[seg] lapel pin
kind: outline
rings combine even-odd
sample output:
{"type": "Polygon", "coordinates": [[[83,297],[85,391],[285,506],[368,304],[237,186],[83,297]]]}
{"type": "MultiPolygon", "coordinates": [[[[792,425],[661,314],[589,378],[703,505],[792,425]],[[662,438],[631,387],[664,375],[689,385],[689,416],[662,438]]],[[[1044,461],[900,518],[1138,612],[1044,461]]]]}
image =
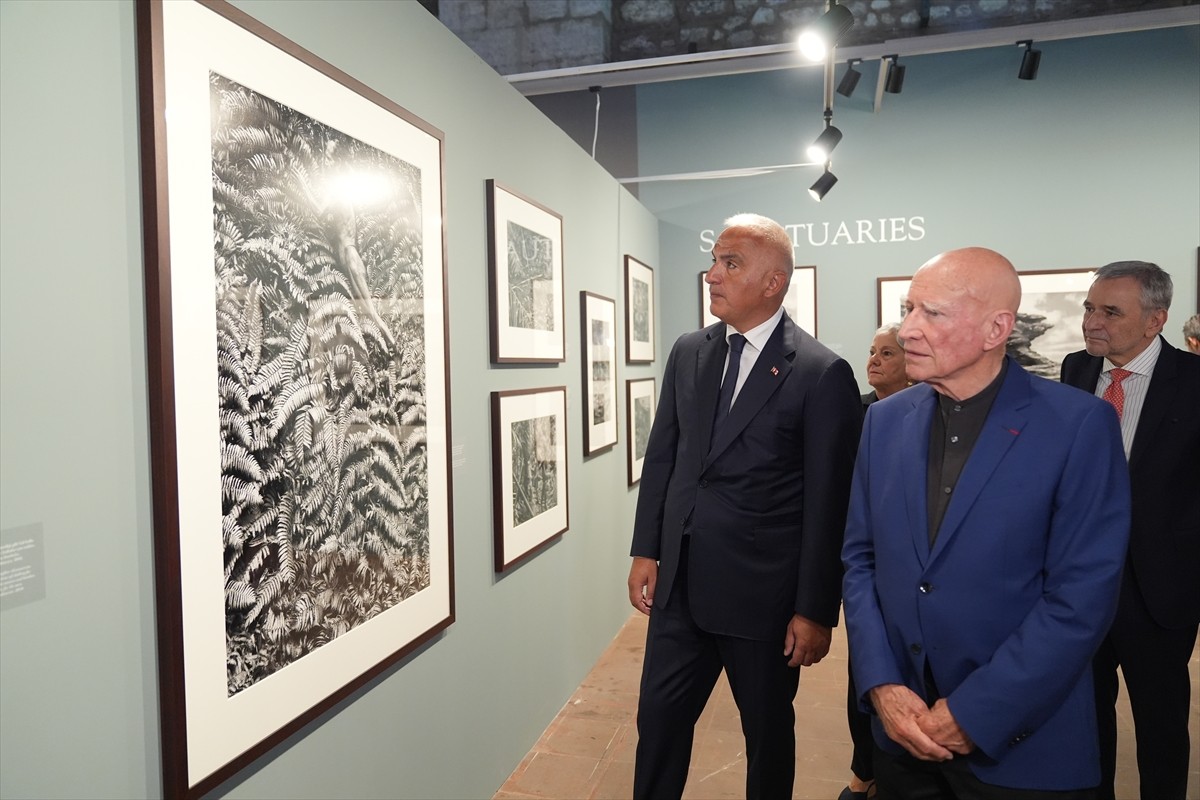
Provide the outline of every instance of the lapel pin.
{"type": "Polygon", "coordinates": [[[1010,428],[1009,427],[1008,432],[1015,436],[1019,435],[1020,431],[1016,429],[1012,429],[1010,428]]]}
{"type": "Polygon", "coordinates": [[[773,365],[770,369],[772,375],[774,376],[778,376],[779,372],[778,368],[774,366],[773,365]]]}

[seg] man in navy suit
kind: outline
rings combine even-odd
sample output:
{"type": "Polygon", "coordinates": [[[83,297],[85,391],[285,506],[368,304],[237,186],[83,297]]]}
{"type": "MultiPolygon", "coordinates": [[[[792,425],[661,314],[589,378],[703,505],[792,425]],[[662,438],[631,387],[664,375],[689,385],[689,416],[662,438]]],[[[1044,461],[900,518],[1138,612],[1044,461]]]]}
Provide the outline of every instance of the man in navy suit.
{"type": "Polygon", "coordinates": [[[747,741],[747,798],[791,798],[795,768],[794,700],[801,666],[813,665],[826,655],[839,614],[841,566],[839,560],[854,452],[861,424],[860,400],[850,365],[796,326],[780,307],[793,271],[792,243],[781,225],[755,214],[733,216],[715,243],[708,275],[712,311],[722,322],[679,338],[666,363],[661,398],[646,452],[636,514],[628,588],[632,605],[650,617],[639,704],[634,798],[660,800],[680,797],[686,782],[695,724],[723,667],[727,673],[747,741]]]}
{"type": "Polygon", "coordinates": [[[1200,381],[1200,357],[1172,347],[1161,336],[1172,297],[1172,278],[1157,265],[1136,261],[1110,263],[1097,271],[1084,306],[1083,333],[1087,350],[1069,354],[1062,365],[1062,382],[1106,398],[1120,407],[1121,432],[1129,466],[1133,503],[1130,542],[1116,618],[1093,663],[1101,740],[1101,800],[1114,798],[1117,735],[1115,704],[1119,689],[1117,666],[1124,676],[1134,720],[1141,797],[1147,800],[1184,800],[1188,778],[1190,685],[1188,664],[1196,641],[1200,614],[1200,381]]]}
{"type": "Polygon", "coordinates": [[[989,249],[969,248],[941,254],[922,266],[911,281],[901,333],[908,377],[921,383],[873,404],[867,412],[855,472],[843,554],[845,609],[855,681],[865,709],[874,713],[878,798],[1005,798],[1016,800],[1092,798],[1101,774],[1090,662],[1114,615],[1131,505],[1115,410],[1097,398],[1029,374],[1004,353],[1020,300],[1020,282],[1009,260],[989,249]]]}

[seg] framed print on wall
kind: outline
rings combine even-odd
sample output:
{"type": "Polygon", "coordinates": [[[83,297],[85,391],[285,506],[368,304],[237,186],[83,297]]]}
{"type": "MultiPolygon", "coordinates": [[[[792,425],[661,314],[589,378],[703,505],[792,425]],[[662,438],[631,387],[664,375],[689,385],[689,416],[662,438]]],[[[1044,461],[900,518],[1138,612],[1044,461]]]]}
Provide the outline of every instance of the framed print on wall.
{"type": "Polygon", "coordinates": [[[588,456],[605,451],[615,445],[617,438],[616,352],[615,345],[615,302],[611,299],[583,290],[580,294],[581,304],[581,331],[583,362],[584,455],[588,456]]]}
{"type": "Polygon", "coordinates": [[[494,511],[494,549],[495,571],[503,572],[566,531],[569,524],[566,440],[566,387],[491,392],[494,511]]]}
{"type": "Polygon", "coordinates": [[[654,378],[626,380],[628,438],[627,451],[628,485],[633,486],[640,482],[643,464],[647,448],[649,436],[656,410],[654,378]]]}
{"type": "MultiPolygon", "coordinates": [[[[1066,354],[1084,348],[1082,336],[1083,305],[1095,271],[1091,267],[1074,269],[1018,271],[1022,294],[1016,322],[1006,344],[1006,351],[1021,366],[1033,373],[1054,380],[1058,380],[1062,361],[1066,354]]],[[[878,325],[903,321],[911,276],[877,279],[878,325]]]]}
{"type": "MultiPolygon", "coordinates": [[[[783,305],[792,321],[817,339],[816,266],[796,266],[794,270],[787,294],[784,299],[783,305]]],[[[711,311],[708,285],[704,279],[708,272],[700,272],[701,327],[705,327],[720,321],[711,311]]]]}
{"type": "Polygon", "coordinates": [[[563,221],[561,215],[489,178],[486,182],[488,226],[487,231],[491,322],[490,335],[491,359],[493,363],[551,363],[565,361],[563,265],[563,221]]]}
{"type": "Polygon", "coordinates": [[[626,363],[653,363],[655,356],[654,336],[655,330],[655,314],[653,269],[629,255],[625,255],[626,363]]]}
{"type": "Polygon", "coordinates": [[[156,585],[164,795],[189,798],[204,795],[452,623],[453,603],[449,393],[443,220],[443,133],[227,3],[154,1],[137,3],[156,585]]]}

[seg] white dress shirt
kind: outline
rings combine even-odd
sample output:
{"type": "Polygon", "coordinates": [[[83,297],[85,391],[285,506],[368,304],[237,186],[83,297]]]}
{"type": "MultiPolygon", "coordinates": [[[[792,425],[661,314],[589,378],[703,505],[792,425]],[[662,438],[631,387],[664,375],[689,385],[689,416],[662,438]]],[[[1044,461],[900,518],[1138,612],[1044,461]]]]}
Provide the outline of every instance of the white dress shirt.
{"type": "MultiPolygon", "coordinates": [[[[731,402],[730,409],[735,403],[740,391],[767,342],[782,318],[783,310],[782,305],[770,318],[759,325],[742,334],[747,340],[741,354],[738,376],[731,402]]],[[[737,331],[727,324],[726,329],[726,340],[737,331]]],[[[728,371],[728,354],[727,352],[725,370],[728,371]]]]}
{"type": "MultiPolygon", "coordinates": [[[[1124,390],[1124,404],[1120,424],[1124,450],[1128,460],[1140,414],[1157,360],[1161,351],[1161,341],[1156,335],[1147,348],[1123,367],[1133,373],[1124,379],[1121,385],[1124,390]]],[[[1103,397],[1104,392],[1112,382],[1110,371],[1117,366],[1105,358],[1095,391],[1096,397],[1103,397]]]]}

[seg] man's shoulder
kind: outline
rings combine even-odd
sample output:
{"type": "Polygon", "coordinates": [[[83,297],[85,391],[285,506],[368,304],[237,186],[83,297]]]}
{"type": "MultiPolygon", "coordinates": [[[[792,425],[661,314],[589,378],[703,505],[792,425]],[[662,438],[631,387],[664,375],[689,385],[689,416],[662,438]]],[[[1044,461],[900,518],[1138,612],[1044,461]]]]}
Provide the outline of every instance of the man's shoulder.
{"type": "Polygon", "coordinates": [[[724,323],[718,323],[696,330],[690,331],[679,336],[673,346],[673,350],[694,349],[714,339],[722,336],[724,323]]]}

